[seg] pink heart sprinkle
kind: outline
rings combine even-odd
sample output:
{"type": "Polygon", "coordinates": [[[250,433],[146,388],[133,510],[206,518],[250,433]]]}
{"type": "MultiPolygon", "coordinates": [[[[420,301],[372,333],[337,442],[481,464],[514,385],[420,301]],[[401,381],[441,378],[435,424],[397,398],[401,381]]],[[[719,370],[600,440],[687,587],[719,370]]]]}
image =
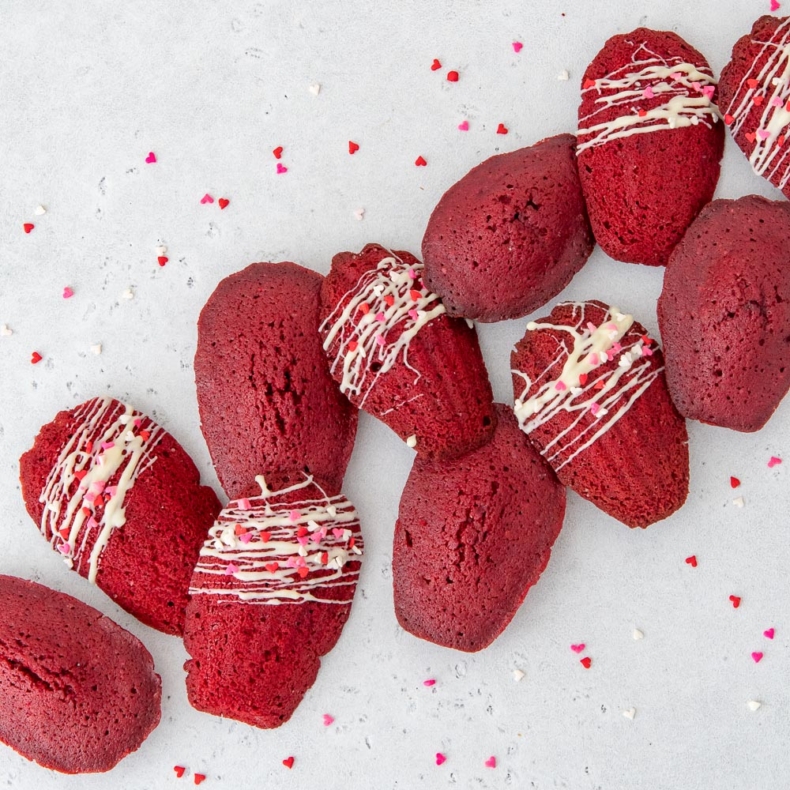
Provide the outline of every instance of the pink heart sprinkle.
{"type": "Polygon", "coordinates": [[[596,402],[594,402],[590,404],[590,412],[594,415],[596,415],[600,409],[600,405],[596,402]]]}
{"type": "Polygon", "coordinates": [[[773,627],[764,631],[764,636],[769,639],[774,640],[775,630],[773,627]]]}
{"type": "Polygon", "coordinates": [[[329,726],[333,723],[335,719],[329,714],[323,714],[323,722],[324,726],[329,726]]]}
{"type": "Polygon", "coordinates": [[[446,760],[447,759],[445,755],[441,753],[436,753],[435,758],[437,767],[443,764],[446,760]]]}
{"type": "Polygon", "coordinates": [[[342,538],[345,531],[341,528],[333,528],[332,531],[333,535],[337,538],[342,538]]]}
{"type": "Polygon", "coordinates": [[[781,98],[779,96],[775,96],[771,101],[771,105],[775,107],[779,107],[783,106],[783,102],[781,98]]]}
{"type": "Polygon", "coordinates": [[[435,679],[428,679],[424,681],[423,680],[423,685],[427,687],[431,687],[431,686],[435,685],[436,681],[435,679]]]}
{"type": "Polygon", "coordinates": [[[767,130],[766,130],[761,129],[757,130],[757,136],[762,140],[766,140],[770,136],[770,132],[767,130]]]}
{"type": "Polygon", "coordinates": [[[497,763],[496,758],[495,756],[490,756],[485,762],[485,766],[489,768],[496,768],[497,763]]]}
{"type": "Polygon", "coordinates": [[[233,575],[238,572],[239,568],[235,564],[231,563],[226,567],[225,571],[225,575],[233,575]]]}
{"type": "Polygon", "coordinates": [[[63,291],[63,299],[67,299],[71,298],[74,294],[73,290],[69,287],[65,287],[63,291]]]}
{"type": "Polygon", "coordinates": [[[239,538],[240,541],[246,544],[250,542],[252,538],[253,534],[252,532],[248,532],[240,535],[239,538]]]}
{"type": "Polygon", "coordinates": [[[702,88],[702,92],[708,99],[712,99],[714,94],[715,90],[714,86],[709,85],[702,88]]]}
{"type": "Polygon", "coordinates": [[[567,390],[567,388],[566,384],[562,381],[557,381],[555,384],[555,389],[558,391],[563,391],[567,390]]]}
{"type": "Polygon", "coordinates": [[[682,79],[683,75],[681,72],[676,72],[671,74],[671,76],[674,80],[678,80],[682,79]]]}
{"type": "Polygon", "coordinates": [[[201,199],[201,204],[209,204],[214,202],[214,198],[209,194],[207,192],[201,199]]]}
{"type": "Polygon", "coordinates": [[[512,43],[513,50],[517,53],[521,51],[523,47],[523,43],[521,42],[516,41],[512,43]]]}
{"type": "Polygon", "coordinates": [[[756,651],[751,653],[752,658],[755,663],[759,663],[762,659],[764,654],[762,652],[756,651]]]}
{"type": "Polygon", "coordinates": [[[408,273],[409,278],[413,280],[416,279],[417,275],[414,269],[413,268],[409,268],[408,273]]]}
{"type": "Polygon", "coordinates": [[[654,93],[652,87],[653,86],[648,85],[643,92],[643,96],[648,99],[650,99],[654,98],[654,93]]]}
{"type": "Polygon", "coordinates": [[[458,125],[458,129],[462,131],[468,131],[469,127],[469,122],[465,119],[463,122],[458,125]]]}
{"type": "Polygon", "coordinates": [[[699,91],[701,90],[701,84],[697,81],[696,81],[692,83],[692,86],[694,90],[699,91]]]}
{"type": "Polygon", "coordinates": [[[383,336],[380,334],[376,334],[375,339],[377,344],[381,346],[385,345],[385,341],[383,336]]]}
{"type": "Polygon", "coordinates": [[[385,320],[385,314],[382,312],[380,312],[375,315],[375,320],[379,322],[384,322],[385,320]]]}
{"type": "Polygon", "coordinates": [[[251,507],[250,499],[244,498],[238,500],[238,510],[249,510],[251,507]]]}
{"type": "Polygon", "coordinates": [[[276,170],[277,174],[282,174],[287,172],[287,167],[285,167],[282,163],[278,162],[276,166],[276,170]]]}
{"type": "Polygon", "coordinates": [[[301,516],[301,512],[298,510],[291,510],[289,514],[289,517],[290,521],[295,522],[299,520],[301,516]]]}
{"type": "Polygon", "coordinates": [[[157,159],[155,153],[151,151],[151,153],[150,151],[145,159],[146,164],[147,163],[156,163],[157,159]]]}
{"type": "Polygon", "coordinates": [[[777,11],[780,7],[780,3],[776,0],[770,0],[770,11],[773,12],[777,11]]]}
{"type": "Polygon", "coordinates": [[[414,321],[418,320],[419,314],[417,310],[416,309],[413,309],[409,310],[408,314],[414,321]]]}
{"type": "Polygon", "coordinates": [[[307,544],[310,538],[310,536],[306,535],[304,536],[298,536],[297,538],[297,542],[301,545],[303,546],[307,544]]]}
{"type": "Polygon", "coordinates": [[[572,651],[576,653],[580,653],[585,649],[586,645],[585,643],[581,643],[579,644],[572,644],[570,647],[572,651]]]}
{"type": "Polygon", "coordinates": [[[777,457],[773,456],[769,459],[768,464],[767,464],[769,468],[773,468],[773,467],[782,463],[782,460],[777,457]]]}
{"type": "Polygon", "coordinates": [[[58,545],[58,549],[62,554],[67,555],[71,552],[71,548],[69,543],[64,542],[58,545]]]}

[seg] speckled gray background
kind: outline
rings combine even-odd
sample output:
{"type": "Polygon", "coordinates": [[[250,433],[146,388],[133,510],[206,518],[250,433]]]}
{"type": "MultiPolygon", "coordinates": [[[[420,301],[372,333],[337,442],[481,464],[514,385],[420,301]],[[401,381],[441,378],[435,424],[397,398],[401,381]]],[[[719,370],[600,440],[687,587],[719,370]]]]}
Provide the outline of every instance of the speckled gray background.
{"type": "MultiPolygon", "coordinates": [[[[483,158],[574,127],[580,73],[607,37],[642,24],[676,30],[704,52],[718,73],[735,41],[768,6],[768,0],[700,0],[685,10],[670,0],[543,2],[314,2],[130,2],[5,0],[0,17],[0,136],[3,154],[0,223],[0,318],[15,334],[0,339],[0,571],[33,578],[94,604],[140,637],[153,653],[164,686],[163,722],[142,747],[106,776],[67,778],[45,771],[0,746],[0,783],[17,789],[193,787],[191,775],[177,781],[171,767],[178,763],[209,775],[203,788],[518,788],[590,790],[783,789],[790,774],[789,604],[790,399],[760,433],[745,436],[691,424],[692,490],[684,510],[645,532],[631,532],[571,494],[566,524],[545,575],[503,636],[481,655],[462,655],[421,642],[400,630],[393,615],[390,579],[391,533],[412,453],[385,428],[364,416],[345,488],[362,514],[368,553],[353,613],[341,640],[293,719],[279,731],[265,732],[191,711],[184,693],[181,643],[140,625],[66,567],[39,536],[21,506],[16,460],[55,411],[104,392],[130,400],[164,424],[195,458],[207,483],[217,485],[198,426],[192,369],[196,315],[219,279],[252,261],[290,259],[326,272],[332,253],[374,241],[417,252],[430,210],[445,188],[483,158]],[[462,75],[455,85],[428,69],[434,56],[462,75]],[[568,645],[585,641],[593,666],[586,672],[568,645]],[[729,475],[741,477],[745,508],[733,507],[729,475]],[[232,200],[227,210],[198,202],[205,192],[232,200]],[[271,150],[280,144],[288,173],[277,175],[271,150]],[[155,247],[169,247],[167,267],[157,267],[155,247]],[[768,470],[770,455],[785,456],[786,464],[768,470]],[[730,593],[744,598],[737,612],[727,601],[730,593]],[[749,658],[753,649],[766,652],[759,666],[749,658]],[[28,362],[34,349],[45,357],[37,367],[28,362]],[[754,713],[745,706],[750,698],[765,703],[754,713]],[[696,570],[683,563],[691,553],[700,559],[696,570]],[[500,121],[511,129],[507,137],[494,134],[500,121]],[[290,754],[297,760],[290,772],[280,762],[290,754]],[[351,158],[348,139],[362,146],[351,158]],[[775,626],[773,643],[761,634],[775,626]],[[152,149],[159,162],[143,162],[152,149]],[[337,720],[324,728],[324,712],[337,720]],[[570,82],[555,79],[566,68],[570,82]]],[[[634,314],[653,331],[662,272],[612,262],[598,250],[565,295],[601,298],[634,314]]],[[[498,399],[510,399],[508,356],[525,320],[481,327],[481,339],[498,399]]],[[[771,194],[728,139],[720,195],[771,194]]]]}

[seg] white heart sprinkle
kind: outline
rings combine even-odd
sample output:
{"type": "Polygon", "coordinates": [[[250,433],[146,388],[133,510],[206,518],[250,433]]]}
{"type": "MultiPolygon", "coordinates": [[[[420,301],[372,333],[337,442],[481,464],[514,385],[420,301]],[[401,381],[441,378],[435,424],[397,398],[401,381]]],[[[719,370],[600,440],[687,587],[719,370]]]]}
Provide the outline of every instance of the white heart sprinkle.
{"type": "Polygon", "coordinates": [[[100,355],[102,352],[102,345],[100,344],[94,344],[90,346],[90,348],[91,352],[96,355],[100,355]]]}
{"type": "Polygon", "coordinates": [[[625,710],[622,712],[624,717],[628,718],[629,720],[633,720],[636,712],[635,708],[632,708],[625,710]]]}
{"type": "Polygon", "coordinates": [[[321,83],[313,83],[309,85],[308,89],[311,94],[315,96],[319,95],[321,88],[321,83]]]}
{"type": "Polygon", "coordinates": [[[644,634],[641,630],[637,629],[633,629],[632,636],[634,640],[640,640],[644,638],[644,634]]]}
{"type": "Polygon", "coordinates": [[[160,245],[156,247],[156,252],[158,256],[165,256],[167,252],[167,248],[168,249],[166,245],[160,245]]]}
{"type": "Polygon", "coordinates": [[[522,670],[518,669],[514,669],[512,674],[515,681],[518,682],[522,680],[525,676],[525,674],[522,670]]]}
{"type": "Polygon", "coordinates": [[[34,210],[34,214],[38,216],[44,215],[46,213],[47,209],[42,205],[38,205],[34,210]]]}
{"type": "Polygon", "coordinates": [[[412,435],[407,438],[406,443],[408,447],[413,448],[415,447],[417,443],[417,439],[416,435],[412,435]]]}
{"type": "Polygon", "coordinates": [[[135,295],[134,292],[131,287],[125,290],[122,294],[122,298],[128,300],[129,300],[133,299],[135,295]]]}
{"type": "Polygon", "coordinates": [[[5,324],[1,325],[0,326],[0,336],[10,336],[13,334],[13,330],[12,330],[5,324]]]}
{"type": "Polygon", "coordinates": [[[739,508],[743,508],[744,504],[745,504],[744,499],[743,497],[738,497],[734,499],[733,500],[733,505],[739,508]]]}
{"type": "Polygon", "coordinates": [[[760,708],[762,703],[758,701],[754,700],[750,700],[746,703],[750,710],[754,712],[760,708]]]}
{"type": "Polygon", "coordinates": [[[364,208],[360,208],[355,210],[354,210],[353,214],[356,220],[360,221],[363,220],[365,214],[365,210],[364,208]]]}
{"type": "Polygon", "coordinates": [[[557,76],[557,80],[562,81],[568,81],[570,76],[568,70],[564,68],[557,76]]]}

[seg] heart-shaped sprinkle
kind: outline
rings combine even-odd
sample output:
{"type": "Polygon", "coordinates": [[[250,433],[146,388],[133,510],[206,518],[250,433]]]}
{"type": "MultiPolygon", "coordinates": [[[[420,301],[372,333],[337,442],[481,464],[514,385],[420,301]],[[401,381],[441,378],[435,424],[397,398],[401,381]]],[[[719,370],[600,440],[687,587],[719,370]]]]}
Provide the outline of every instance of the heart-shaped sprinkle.
{"type": "Polygon", "coordinates": [[[741,598],[737,596],[733,595],[730,595],[729,598],[734,608],[739,608],[741,602],[741,598]]]}
{"type": "Polygon", "coordinates": [[[586,78],[583,84],[583,89],[586,90],[590,88],[594,88],[596,85],[596,81],[589,78],[586,78]]]}
{"type": "Polygon", "coordinates": [[[695,555],[691,555],[685,559],[685,563],[691,566],[692,567],[697,567],[697,559],[695,555]]]}
{"type": "Polygon", "coordinates": [[[773,468],[773,467],[781,464],[782,462],[781,458],[775,457],[777,456],[773,456],[769,459],[768,464],[767,463],[768,468],[773,468]]]}
{"type": "Polygon", "coordinates": [[[214,198],[209,194],[207,192],[201,199],[201,204],[209,204],[214,202],[214,198]]]}
{"type": "Polygon", "coordinates": [[[40,362],[41,361],[43,357],[36,351],[34,351],[31,356],[31,362],[32,364],[36,364],[40,362]]]}
{"type": "Polygon", "coordinates": [[[146,164],[147,163],[156,163],[157,159],[155,154],[152,150],[151,153],[150,151],[145,159],[146,164]]]}
{"type": "Polygon", "coordinates": [[[332,531],[333,535],[337,538],[342,538],[344,534],[344,530],[341,528],[333,528],[332,531]]]}
{"type": "Polygon", "coordinates": [[[35,226],[31,223],[24,223],[23,225],[23,229],[26,234],[28,234],[33,230],[35,226]]]}
{"type": "Polygon", "coordinates": [[[580,660],[580,662],[585,669],[589,669],[591,665],[592,661],[590,657],[585,657],[580,660]]]}
{"type": "Polygon", "coordinates": [[[282,146],[277,146],[272,152],[275,158],[279,160],[281,158],[283,151],[284,150],[282,146]]]}
{"type": "Polygon", "coordinates": [[[453,82],[457,82],[459,79],[459,73],[456,71],[449,71],[446,77],[447,81],[453,82]]]}
{"type": "Polygon", "coordinates": [[[74,295],[74,291],[69,286],[65,287],[62,294],[64,299],[68,299],[72,297],[74,295]]]}
{"type": "Polygon", "coordinates": [[[58,530],[58,533],[63,540],[68,540],[70,532],[70,526],[64,526],[58,530]]]}
{"type": "Polygon", "coordinates": [[[223,198],[218,199],[218,203],[220,210],[224,210],[229,204],[229,199],[223,198]]]}
{"type": "Polygon", "coordinates": [[[497,134],[504,135],[508,134],[509,130],[508,129],[504,124],[500,123],[499,124],[496,131],[497,134]]]}
{"type": "Polygon", "coordinates": [[[754,700],[749,700],[747,703],[747,707],[753,712],[757,711],[761,706],[761,702],[754,700]]]}
{"type": "Polygon", "coordinates": [[[756,138],[756,134],[754,133],[746,132],[745,136],[748,141],[753,143],[754,142],[756,138]]]}
{"type": "Polygon", "coordinates": [[[181,766],[177,765],[178,766],[174,766],[173,770],[174,770],[177,776],[177,778],[182,778],[186,770],[185,766],[181,766]]]}
{"type": "Polygon", "coordinates": [[[642,117],[646,117],[647,113],[647,111],[643,109],[640,109],[638,112],[638,116],[644,118],[642,117]]]}
{"type": "Polygon", "coordinates": [[[757,87],[758,83],[756,79],[752,78],[751,78],[747,80],[747,84],[749,88],[754,89],[757,87]]]}
{"type": "Polygon", "coordinates": [[[307,567],[302,566],[298,568],[298,574],[301,578],[305,578],[308,575],[309,571],[307,567]]]}
{"type": "Polygon", "coordinates": [[[427,165],[427,161],[421,156],[417,156],[419,157],[415,160],[415,165],[419,167],[423,167],[427,165]]]}
{"type": "Polygon", "coordinates": [[[384,298],[385,303],[389,306],[393,306],[394,302],[394,297],[392,294],[388,294],[384,296],[384,298]]]}
{"type": "Polygon", "coordinates": [[[770,131],[761,129],[757,131],[757,135],[761,140],[765,140],[769,138],[770,134],[770,131]]]}
{"type": "Polygon", "coordinates": [[[409,309],[408,314],[413,320],[417,321],[419,316],[418,310],[414,309],[409,309]]]}
{"type": "Polygon", "coordinates": [[[333,723],[335,719],[329,714],[323,714],[323,722],[324,726],[329,726],[333,723]]]}
{"type": "Polygon", "coordinates": [[[759,95],[755,95],[753,98],[753,102],[757,107],[761,106],[764,101],[765,96],[759,95]]]}
{"type": "Polygon", "coordinates": [[[714,85],[707,85],[703,86],[701,92],[710,100],[712,100],[715,90],[714,85]]]}
{"type": "Polygon", "coordinates": [[[270,562],[272,563],[267,563],[265,566],[267,570],[271,573],[273,573],[278,570],[279,566],[277,562],[270,562]]]}
{"type": "Polygon", "coordinates": [[[359,305],[359,310],[364,314],[368,314],[370,310],[370,305],[366,302],[364,302],[359,305]]]}
{"type": "Polygon", "coordinates": [[[770,106],[778,107],[782,107],[784,103],[780,97],[778,96],[774,96],[770,103],[772,105],[770,106]]]}
{"type": "Polygon", "coordinates": [[[523,47],[523,43],[518,41],[514,41],[512,44],[513,49],[517,54],[521,51],[523,47]]]}
{"type": "Polygon", "coordinates": [[[376,321],[381,323],[385,322],[386,318],[384,312],[380,312],[375,315],[375,319],[376,321]]]}
{"type": "Polygon", "coordinates": [[[157,259],[158,264],[160,267],[164,267],[168,261],[169,259],[168,257],[164,256],[158,256],[157,259]]]}
{"type": "Polygon", "coordinates": [[[433,59],[433,61],[430,67],[432,71],[436,71],[440,69],[442,65],[440,61],[437,59],[433,59]]]}
{"type": "Polygon", "coordinates": [[[751,653],[752,658],[755,663],[759,663],[762,659],[764,654],[762,653],[764,652],[756,651],[751,653]]]}
{"type": "Polygon", "coordinates": [[[462,131],[468,131],[469,127],[469,121],[465,120],[458,125],[458,129],[462,131]]]}
{"type": "Polygon", "coordinates": [[[206,779],[206,775],[198,773],[194,773],[194,781],[195,785],[199,785],[206,779]]]}
{"type": "Polygon", "coordinates": [[[496,768],[497,764],[496,757],[494,756],[490,756],[485,762],[485,766],[489,768],[496,768]]]}
{"type": "Polygon", "coordinates": [[[776,0],[770,0],[770,11],[773,12],[777,11],[780,7],[780,3],[776,0]]]}
{"type": "Polygon", "coordinates": [[[225,571],[225,575],[233,575],[239,571],[239,567],[232,563],[227,565],[225,571]]]}
{"type": "Polygon", "coordinates": [[[426,687],[431,687],[435,685],[437,680],[433,679],[425,679],[427,680],[423,681],[423,685],[426,687]]]}
{"type": "Polygon", "coordinates": [[[729,126],[730,125],[735,121],[733,120],[735,120],[733,116],[729,114],[725,114],[724,119],[725,124],[729,126]]]}
{"type": "Polygon", "coordinates": [[[71,547],[69,543],[63,542],[58,545],[58,549],[63,555],[67,555],[71,552],[71,547]]]}
{"type": "Polygon", "coordinates": [[[628,718],[629,720],[633,720],[636,712],[635,708],[632,708],[625,710],[622,712],[624,717],[628,718]]]}
{"type": "Polygon", "coordinates": [[[731,476],[730,479],[730,484],[732,488],[736,488],[740,486],[741,483],[739,479],[735,477],[731,476]]]}
{"type": "Polygon", "coordinates": [[[294,758],[295,757],[291,756],[282,761],[283,765],[289,769],[293,768],[294,762],[294,758]]]}
{"type": "Polygon", "coordinates": [[[355,340],[350,340],[347,345],[349,350],[349,351],[353,352],[354,351],[358,348],[358,342],[355,340]]]}
{"type": "Polygon", "coordinates": [[[243,543],[247,544],[251,541],[252,537],[252,532],[249,532],[242,534],[239,536],[239,540],[243,543]]]}
{"type": "Polygon", "coordinates": [[[283,174],[287,172],[289,170],[284,165],[279,162],[278,161],[276,168],[276,173],[279,174],[283,174]]]}
{"type": "Polygon", "coordinates": [[[301,516],[301,512],[295,509],[290,511],[289,515],[289,519],[291,522],[295,522],[299,520],[301,516]]]}
{"type": "Polygon", "coordinates": [[[572,644],[570,647],[571,650],[576,653],[580,653],[585,649],[586,645],[585,643],[580,643],[578,644],[572,644]]]}
{"type": "Polygon", "coordinates": [[[359,148],[360,146],[356,143],[352,141],[348,141],[348,148],[349,154],[353,155],[359,148]]]}
{"type": "Polygon", "coordinates": [[[441,753],[436,753],[435,758],[436,765],[439,766],[443,764],[446,760],[447,759],[445,755],[441,753]]]}
{"type": "Polygon", "coordinates": [[[297,537],[297,541],[300,545],[304,546],[305,544],[306,546],[309,541],[310,537],[309,535],[304,535],[306,536],[299,536],[297,537]]]}
{"type": "Polygon", "coordinates": [[[775,633],[775,629],[773,627],[764,631],[763,633],[766,638],[773,640],[774,638],[775,633]]]}
{"type": "Polygon", "coordinates": [[[649,85],[644,89],[643,94],[644,98],[650,99],[654,98],[654,94],[652,86],[649,85]]]}

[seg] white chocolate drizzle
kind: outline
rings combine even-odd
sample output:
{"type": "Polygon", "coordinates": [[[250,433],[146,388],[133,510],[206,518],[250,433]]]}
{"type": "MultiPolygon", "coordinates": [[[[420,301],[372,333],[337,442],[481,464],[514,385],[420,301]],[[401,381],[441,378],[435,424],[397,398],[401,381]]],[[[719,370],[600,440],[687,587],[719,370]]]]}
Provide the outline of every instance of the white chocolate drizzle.
{"type": "Polygon", "coordinates": [[[408,364],[408,349],[412,340],[426,323],[446,312],[443,304],[437,295],[428,291],[421,281],[422,263],[407,263],[392,253],[380,261],[375,268],[365,271],[354,287],[344,294],[337,306],[321,325],[320,330],[324,336],[323,347],[330,355],[330,369],[333,375],[342,370],[340,389],[346,395],[359,397],[358,407],[362,408],[368,395],[380,377],[388,372],[400,357],[408,369],[415,373],[415,384],[422,375],[408,364]]]}
{"type": "Polygon", "coordinates": [[[514,411],[522,430],[528,435],[538,428],[548,424],[561,413],[573,415],[572,421],[541,448],[541,452],[557,472],[595,442],[623,417],[664,368],[653,363],[651,343],[633,328],[633,316],[623,314],[615,307],[606,309],[590,303],[567,302],[559,306],[573,306],[573,324],[529,323],[528,330],[550,330],[569,334],[572,341],[571,348],[558,339],[556,355],[542,373],[533,382],[521,370],[512,371],[524,379],[526,386],[514,405],[514,411]],[[606,313],[598,326],[586,319],[588,307],[606,313]],[[616,360],[618,365],[613,369],[604,369],[605,364],[616,360]]]}
{"type": "Polygon", "coordinates": [[[594,90],[598,94],[593,111],[579,120],[577,154],[608,142],[638,134],[695,126],[701,123],[709,127],[718,120],[718,110],[712,102],[716,81],[709,69],[684,62],[678,57],[666,59],[650,51],[643,42],[633,50],[631,62],[582,89],[582,95],[594,90]],[[615,108],[622,108],[623,113],[607,121],[596,122],[597,115],[615,108]],[[641,109],[641,103],[656,98],[666,99],[663,103],[648,110],[641,109]]]}
{"type": "Polygon", "coordinates": [[[242,601],[255,604],[297,604],[312,602],[350,605],[351,594],[341,600],[326,595],[326,590],[357,585],[362,547],[358,515],[352,503],[341,495],[329,497],[310,475],[302,483],[274,492],[269,491],[262,476],[258,476],[262,491],[260,496],[231,501],[220,513],[203,546],[192,579],[190,595],[214,595],[223,603],[242,601]],[[308,498],[287,502],[278,501],[286,494],[307,489],[308,498]]]}
{"type": "Polygon", "coordinates": [[[110,398],[94,398],[77,408],[74,415],[76,425],[48,476],[39,500],[44,506],[40,526],[41,532],[63,555],[68,566],[82,571],[87,561],[87,579],[95,584],[101,556],[114,530],[123,526],[126,521],[124,502],[139,476],[151,467],[156,460],[154,452],[164,433],[162,428],[127,404],[119,404],[110,398]]]}
{"type": "Polygon", "coordinates": [[[751,40],[752,44],[761,45],[759,53],[743,76],[726,111],[726,116],[732,116],[731,129],[734,136],[741,132],[753,106],[762,108],[757,127],[746,132],[754,146],[748,157],[754,171],[777,185],[779,189],[784,189],[790,180],[790,146],[786,146],[787,128],[790,123],[790,17],[780,23],[768,41],[751,40]],[[759,72],[756,65],[768,54],[759,72]],[[759,104],[754,100],[758,95],[763,98],[759,104]]]}

